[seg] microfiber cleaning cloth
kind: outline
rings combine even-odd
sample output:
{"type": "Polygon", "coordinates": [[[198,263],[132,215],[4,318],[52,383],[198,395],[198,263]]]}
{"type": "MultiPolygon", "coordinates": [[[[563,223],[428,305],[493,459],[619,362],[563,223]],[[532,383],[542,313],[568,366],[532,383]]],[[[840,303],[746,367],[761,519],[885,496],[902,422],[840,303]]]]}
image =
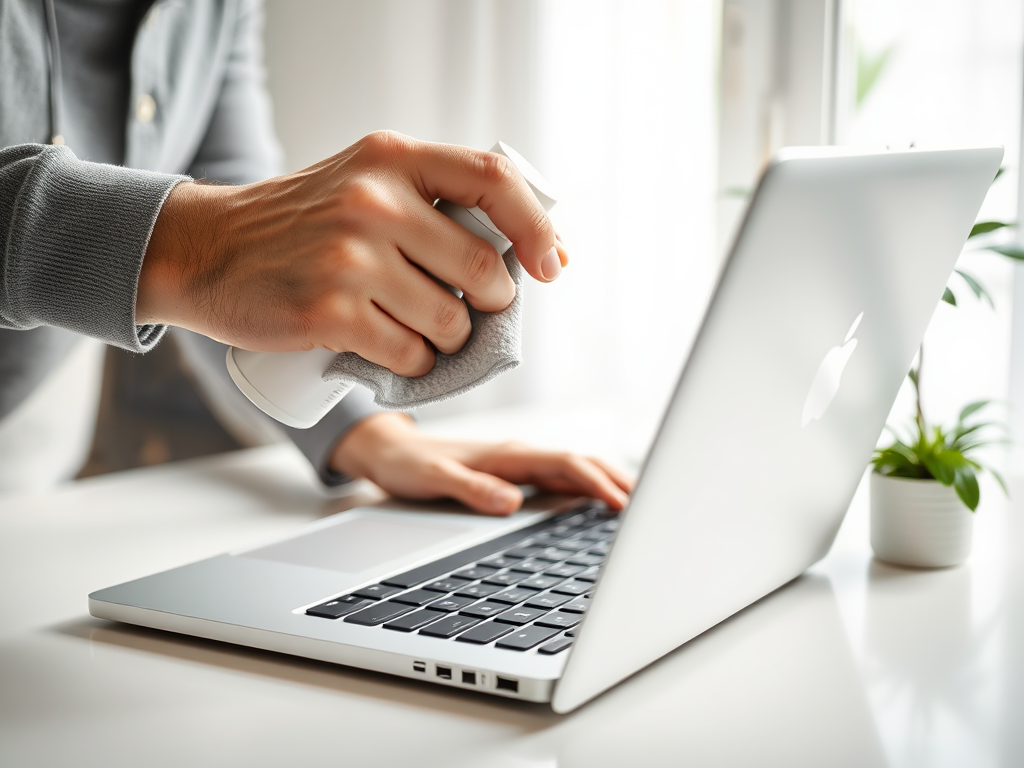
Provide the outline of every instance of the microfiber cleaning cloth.
{"type": "Polygon", "coordinates": [[[463,349],[451,355],[437,353],[435,366],[425,375],[413,378],[401,376],[352,352],[340,354],[324,375],[325,379],[355,382],[372,391],[377,405],[387,410],[408,410],[444,401],[465,393],[518,366],[522,361],[522,294],[523,270],[511,248],[505,253],[504,262],[516,286],[515,296],[511,304],[500,312],[490,313],[480,312],[467,304],[472,326],[471,334],[463,349]]]}

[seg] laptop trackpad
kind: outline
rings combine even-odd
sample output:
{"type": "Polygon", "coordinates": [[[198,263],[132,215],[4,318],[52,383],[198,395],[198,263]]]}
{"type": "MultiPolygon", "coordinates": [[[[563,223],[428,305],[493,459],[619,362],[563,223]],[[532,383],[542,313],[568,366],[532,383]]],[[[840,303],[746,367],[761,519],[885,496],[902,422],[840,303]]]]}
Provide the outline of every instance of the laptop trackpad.
{"type": "Polygon", "coordinates": [[[306,534],[242,553],[244,557],[275,561],[348,573],[358,573],[404,557],[422,549],[428,548],[470,531],[469,526],[422,520],[397,519],[374,515],[350,517],[328,527],[318,529],[306,534]]]}

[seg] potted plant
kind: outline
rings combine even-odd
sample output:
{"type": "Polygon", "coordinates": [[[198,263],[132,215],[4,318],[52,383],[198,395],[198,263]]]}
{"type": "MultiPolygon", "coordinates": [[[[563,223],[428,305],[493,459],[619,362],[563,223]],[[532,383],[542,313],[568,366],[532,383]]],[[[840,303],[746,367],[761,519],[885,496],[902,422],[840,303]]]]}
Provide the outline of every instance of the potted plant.
{"type": "MultiPolygon", "coordinates": [[[[979,461],[978,452],[989,445],[1007,443],[1004,425],[984,418],[982,413],[992,404],[985,399],[970,403],[962,409],[955,424],[949,428],[927,422],[921,404],[923,345],[908,376],[915,390],[916,412],[909,429],[903,432],[887,426],[893,441],[873,455],[870,492],[872,548],[879,559],[892,563],[921,567],[939,567],[957,565],[970,555],[974,514],[980,499],[978,472],[989,471],[1006,493],[1006,485],[999,473],[979,461]]],[[[975,277],[958,268],[955,273],[977,299],[993,304],[991,296],[975,277]]],[[[987,221],[975,225],[967,241],[1013,225],[1007,222],[987,221]]],[[[1024,249],[1013,245],[990,245],[984,248],[1024,262],[1024,249]]],[[[958,299],[952,289],[947,287],[942,300],[955,307],[958,299]]]]}

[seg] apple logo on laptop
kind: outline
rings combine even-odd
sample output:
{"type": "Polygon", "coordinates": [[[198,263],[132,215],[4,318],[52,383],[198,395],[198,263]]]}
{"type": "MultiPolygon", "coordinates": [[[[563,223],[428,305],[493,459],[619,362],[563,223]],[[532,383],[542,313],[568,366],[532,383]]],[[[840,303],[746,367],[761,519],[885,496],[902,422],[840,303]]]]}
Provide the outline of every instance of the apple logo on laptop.
{"type": "Polygon", "coordinates": [[[841,346],[832,347],[826,354],[819,367],[807,395],[803,409],[801,426],[806,427],[809,423],[822,417],[838,392],[842,374],[856,348],[858,341],[853,337],[863,317],[862,311],[854,320],[841,346]]]}

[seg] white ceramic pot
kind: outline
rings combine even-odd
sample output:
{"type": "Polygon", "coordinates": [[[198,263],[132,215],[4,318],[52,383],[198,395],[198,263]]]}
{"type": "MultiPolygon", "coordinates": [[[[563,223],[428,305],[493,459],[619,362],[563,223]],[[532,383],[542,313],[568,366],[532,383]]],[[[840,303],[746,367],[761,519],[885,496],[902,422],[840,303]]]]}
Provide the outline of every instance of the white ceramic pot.
{"type": "Polygon", "coordinates": [[[871,472],[870,491],[871,525],[871,544],[876,556],[887,562],[918,567],[942,567],[960,564],[970,555],[974,514],[963,504],[952,487],[945,486],[934,480],[921,480],[890,477],[871,472]]]}

